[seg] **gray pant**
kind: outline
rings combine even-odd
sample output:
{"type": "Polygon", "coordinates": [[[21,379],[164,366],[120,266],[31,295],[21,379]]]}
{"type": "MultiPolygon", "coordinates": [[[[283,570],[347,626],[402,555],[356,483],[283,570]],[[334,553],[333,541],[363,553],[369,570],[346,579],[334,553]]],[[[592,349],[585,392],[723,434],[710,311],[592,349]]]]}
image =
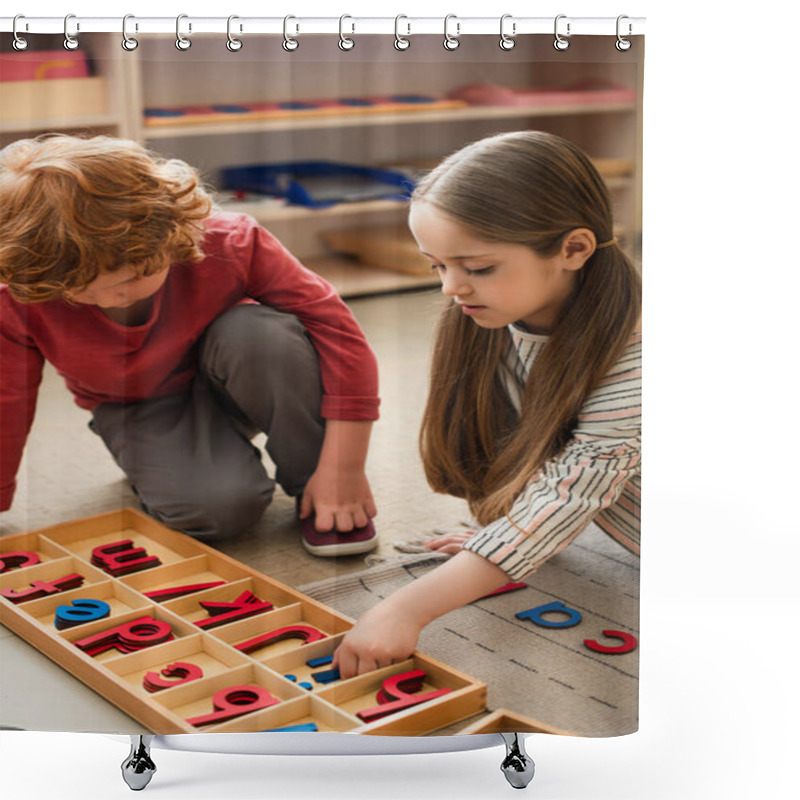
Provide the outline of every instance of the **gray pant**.
{"type": "Polygon", "coordinates": [[[324,434],[324,422],[320,415],[322,389],[317,355],[304,328],[296,317],[261,305],[237,306],[219,316],[207,329],[200,344],[198,373],[189,392],[140,402],[102,404],[95,409],[90,426],[101,437],[119,466],[127,475],[147,512],[170,527],[203,539],[233,536],[255,525],[270,502],[276,481],[290,495],[299,495],[316,468],[324,434]],[[260,430],[267,434],[266,450],[276,466],[275,482],[266,474],[259,450],[248,439],[260,430]]]}

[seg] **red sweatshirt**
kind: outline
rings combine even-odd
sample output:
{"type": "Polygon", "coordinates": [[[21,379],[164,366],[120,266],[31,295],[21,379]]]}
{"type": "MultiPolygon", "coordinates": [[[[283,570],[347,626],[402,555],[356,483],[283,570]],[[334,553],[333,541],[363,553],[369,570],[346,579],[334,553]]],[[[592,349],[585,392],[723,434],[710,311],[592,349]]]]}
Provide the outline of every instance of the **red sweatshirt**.
{"type": "Polygon", "coordinates": [[[78,405],[89,410],[102,403],[138,401],[187,391],[197,368],[197,342],[208,325],[223,312],[240,303],[259,302],[298,317],[310,335],[319,356],[323,388],[322,416],[329,419],[376,420],[379,413],[377,360],[350,311],[327,282],[300,264],[274,237],[245,214],[219,213],[205,221],[204,260],[198,264],[176,263],[170,266],[167,280],[155,296],[149,321],[140,326],[125,327],[107,318],[96,306],[70,304],[62,300],[24,304],[13,300],[6,286],[0,284],[0,511],[10,507],[15,487],[15,477],[33,418],[45,359],[63,376],[78,405]]]}

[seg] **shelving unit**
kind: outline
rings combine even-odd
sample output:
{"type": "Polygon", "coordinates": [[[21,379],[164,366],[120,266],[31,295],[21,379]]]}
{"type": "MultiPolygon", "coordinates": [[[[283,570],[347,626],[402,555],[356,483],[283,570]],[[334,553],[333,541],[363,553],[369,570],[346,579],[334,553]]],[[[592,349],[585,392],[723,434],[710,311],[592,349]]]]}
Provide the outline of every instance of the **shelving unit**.
{"type": "MultiPolygon", "coordinates": [[[[610,37],[576,37],[567,51],[555,52],[549,37],[525,37],[513,51],[500,51],[495,36],[470,36],[458,50],[447,53],[436,36],[415,38],[413,54],[395,51],[388,36],[361,36],[351,52],[341,53],[330,36],[310,36],[295,53],[285,53],[275,36],[251,36],[239,53],[229,53],[218,36],[196,36],[190,49],[179,53],[170,34],[142,36],[137,51],[123,52],[116,34],[87,34],[80,39],[104,88],[104,110],[97,114],[60,114],[0,120],[0,144],[49,130],[104,133],[138,140],[165,156],[182,158],[199,169],[210,185],[218,187],[221,170],[226,166],[308,160],[326,160],[370,166],[409,165],[420,161],[433,163],[472,140],[503,131],[536,128],[571,138],[594,158],[629,162],[629,171],[611,171],[607,180],[616,205],[618,233],[631,255],[638,260],[641,223],[641,105],[637,102],[559,104],[539,107],[472,106],[441,110],[310,116],[185,124],[146,125],[144,109],[195,105],[234,104],[410,94],[444,97],[449,90],[472,83],[489,82],[517,90],[535,86],[562,86],[588,78],[602,78],[641,92],[641,58],[616,51],[610,37]]],[[[364,265],[329,251],[319,237],[327,231],[403,222],[406,204],[392,200],[346,203],[320,210],[247,199],[224,202],[221,206],[253,215],[305,263],[331,281],[345,297],[438,285],[435,275],[407,275],[364,265]]]]}

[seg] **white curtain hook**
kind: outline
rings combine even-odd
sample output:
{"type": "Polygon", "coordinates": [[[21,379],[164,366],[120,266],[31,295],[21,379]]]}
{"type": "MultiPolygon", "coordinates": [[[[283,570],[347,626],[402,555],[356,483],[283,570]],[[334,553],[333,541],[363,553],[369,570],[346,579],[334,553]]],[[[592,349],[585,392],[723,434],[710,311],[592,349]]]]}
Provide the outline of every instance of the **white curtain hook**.
{"type": "MultiPolygon", "coordinates": [[[[127,34],[127,20],[136,18],[132,14],[128,14],[123,17],[122,30],[122,42],[121,44],[122,48],[129,52],[135,50],[138,46],[138,39],[131,37],[127,34]]],[[[134,29],[138,30],[138,24],[136,24],[134,29]]]]}
{"type": "MultiPolygon", "coordinates": [[[[620,31],[620,24],[623,19],[629,19],[628,15],[621,15],[617,17],[616,28],[616,32],[617,40],[615,44],[616,47],[619,51],[624,52],[630,49],[632,45],[630,40],[622,37],[620,31]]],[[[628,35],[631,35],[632,29],[632,25],[628,22],[628,35]]]]}
{"type": "MultiPolygon", "coordinates": [[[[182,19],[188,18],[188,14],[179,14],[176,19],[176,41],[175,45],[178,50],[185,51],[191,47],[191,40],[185,37],[181,34],[180,25],[182,19]]],[[[189,25],[189,32],[191,32],[191,22],[189,25]]]]}
{"type": "Polygon", "coordinates": [[[460,34],[460,23],[455,14],[449,14],[445,17],[444,24],[444,40],[443,45],[447,50],[452,51],[456,50],[460,46],[460,42],[458,38],[460,34]],[[450,19],[456,19],[456,31],[455,35],[449,33],[448,27],[450,19]]]}
{"type": "MultiPolygon", "coordinates": [[[[27,49],[30,43],[26,39],[19,36],[17,29],[18,21],[22,19],[26,19],[24,15],[16,15],[13,19],[12,31],[13,33],[13,40],[12,45],[15,50],[19,51],[23,51],[27,49]]],[[[25,30],[28,31],[28,24],[25,22],[25,30]]]]}
{"type": "MultiPolygon", "coordinates": [[[[565,14],[560,14],[555,17],[554,28],[554,33],[555,37],[554,44],[555,49],[561,51],[567,50],[571,42],[559,33],[559,20],[568,18],[565,14]]],[[[571,27],[569,22],[567,22],[566,31],[568,37],[571,33],[571,27]]]]}
{"type": "MultiPolygon", "coordinates": [[[[243,42],[239,39],[233,37],[231,31],[231,24],[234,19],[239,19],[239,17],[235,15],[228,16],[227,27],[227,37],[228,37],[226,45],[227,49],[232,52],[237,52],[243,47],[243,42]]],[[[240,24],[240,32],[242,31],[242,27],[240,24]]]]}
{"type": "MultiPolygon", "coordinates": [[[[401,19],[408,19],[407,15],[398,15],[395,19],[395,38],[394,47],[399,51],[407,50],[410,46],[410,39],[400,36],[399,31],[399,23],[401,19]]],[[[407,22],[407,28],[408,28],[406,36],[411,36],[411,30],[410,23],[407,22]]]]}
{"type": "MultiPolygon", "coordinates": [[[[296,20],[296,16],[288,15],[284,17],[283,30],[284,41],[283,42],[283,48],[288,52],[294,52],[299,46],[299,42],[296,38],[292,37],[288,34],[288,24],[290,20],[296,20]]],[[[296,33],[299,33],[299,23],[296,26],[296,33]]]]}
{"type": "Polygon", "coordinates": [[[505,33],[504,27],[506,19],[512,19],[514,15],[508,14],[504,14],[500,20],[500,40],[499,45],[501,49],[508,51],[514,48],[516,43],[513,38],[516,34],[516,23],[512,21],[512,31],[511,35],[505,33]]]}
{"type": "MultiPolygon", "coordinates": [[[[355,44],[353,39],[344,36],[343,29],[344,20],[353,20],[350,15],[345,14],[340,17],[339,24],[339,46],[341,50],[346,51],[352,50],[355,44]]],[[[355,23],[352,23],[352,32],[355,32],[355,23]]]]}
{"type": "MultiPolygon", "coordinates": [[[[79,45],[78,39],[71,35],[68,30],[69,19],[76,19],[76,14],[66,14],[64,21],[64,39],[63,46],[66,50],[71,51],[78,49],[79,45]]],[[[76,33],[80,28],[79,24],[76,23],[76,33]]]]}

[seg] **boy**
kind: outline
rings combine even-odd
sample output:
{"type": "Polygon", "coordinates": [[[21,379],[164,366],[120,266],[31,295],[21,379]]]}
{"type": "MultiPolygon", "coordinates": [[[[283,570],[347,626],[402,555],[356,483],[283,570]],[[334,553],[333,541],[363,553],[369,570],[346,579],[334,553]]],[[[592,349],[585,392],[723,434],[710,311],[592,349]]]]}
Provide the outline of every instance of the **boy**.
{"type": "Polygon", "coordinates": [[[0,282],[0,396],[0,511],[11,507],[16,473],[33,416],[44,360],[50,361],[64,378],[78,405],[92,412],[91,429],[100,436],[132,484],[146,511],[171,527],[203,539],[236,535],[256,523],[271,499],[276,481],[297,502],[305,548],[320,557],[365,552],[377,544],[371,519],[377,512],[364,470],[371,426],[378,415],[377,362],[353,316],[329,284],[299,264],[269,233],[246,215],[216,212],[195,171],[181,161],[161,159],[133,142],[106,137],[86,139],[58,135],[17,142],[0,151],[0,282]],[[267,434],[266,449],[276,466],[275,481],[268,477],[250,437],[260,430],[267,434]]]}

